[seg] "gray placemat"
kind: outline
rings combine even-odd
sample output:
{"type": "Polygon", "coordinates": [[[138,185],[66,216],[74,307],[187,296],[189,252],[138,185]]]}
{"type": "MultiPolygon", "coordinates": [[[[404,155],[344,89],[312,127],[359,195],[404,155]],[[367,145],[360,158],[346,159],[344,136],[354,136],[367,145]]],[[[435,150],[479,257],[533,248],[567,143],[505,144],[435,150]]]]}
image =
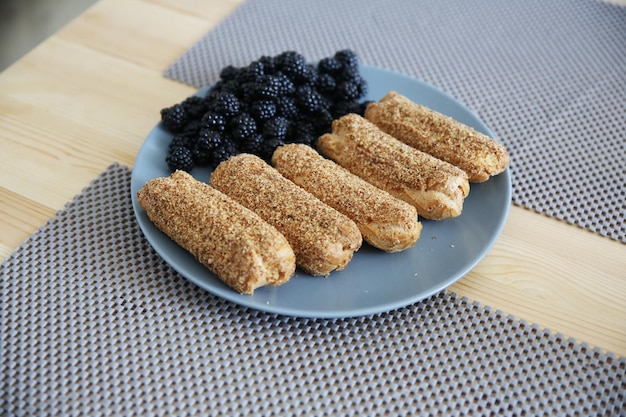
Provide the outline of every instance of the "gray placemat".
{"type": "Polygon", "coordinates": [[[533,416],[546,415],[617,416],[626,409],[626,358],[603,352],[445,292],[405,308],[369,317],[330,320],[289,318],[250,310],[213,296],[179,276],[154,252],[136,224],[130,197],[130,170],[115,163],[96,179],[62,211],[22,244],[0,267],[0,416],[292,416],[462,415],[533,416]]]}
{"type": "Polygon", "coordinates": [[[423,80],[455,96],[475,111],[492,129],[510,152],[514,203],[563,220],[626,243],[626,9],[592,0],[465,1],[461,0],[309,1],[249,0],[165,70],[166,76],[200,87],[217,80],[220,69],[227,65],[245,65],[263,55],[274,55],[285,50],[297,50],[313,61],[331,55],[337,50],[349,47],[357,52],[362,62],[398,71],[423,80]]]}

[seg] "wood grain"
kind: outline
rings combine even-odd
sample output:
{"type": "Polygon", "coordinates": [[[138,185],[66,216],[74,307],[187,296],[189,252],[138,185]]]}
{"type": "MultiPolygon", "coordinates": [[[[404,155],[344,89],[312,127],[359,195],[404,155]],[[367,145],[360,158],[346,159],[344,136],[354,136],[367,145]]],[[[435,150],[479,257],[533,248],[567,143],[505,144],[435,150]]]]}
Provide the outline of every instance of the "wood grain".
{"type": "MultiPolygon", "coordinates": [[[[190,95],[195,89],[163,77],[163,70],[211,28],[241,4],[241,0],[151,0],[101,0],[79,17],[0,74],[0,260],[4,259],[109,165],[117,161],[130,167],[144,139],[157,122],[159,110],[190,95]]],[[[458,294],[582,342],[626,356],[626,245],[520,207],[512,207],[510,217],[501,237],[490,252],[478,266],[450,289],[458,294]]]]}
{"type": "Polygon", "coordinates": [[[626,292],[626,258],[624,245],[588,231],[519,207],[512,207],[509,218],[501,236],[487,256],[465,277],[449,289],[470,299],[559,333],[587,342],[622,355],[626,353],[626,304],[623,299],[626,292]]]}

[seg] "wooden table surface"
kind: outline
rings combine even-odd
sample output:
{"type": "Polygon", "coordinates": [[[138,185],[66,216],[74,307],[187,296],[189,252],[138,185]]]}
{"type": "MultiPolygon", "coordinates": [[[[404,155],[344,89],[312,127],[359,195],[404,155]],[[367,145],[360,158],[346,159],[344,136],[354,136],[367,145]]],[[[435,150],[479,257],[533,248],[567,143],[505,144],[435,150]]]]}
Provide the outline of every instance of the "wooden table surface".
{"type": "MultiPolygon", "coordinates": [[[[158,121],[160,109],[180,101],[194,92],[193,88],[162,77],[162,71],[240,4],[241,0],[102,0],[0,74],[0,261],[5,258],[114,161],[131,167],[145,137],[158,121]]],[[[503,233],[491,251],[474,270],[449,289],[458,294],[531,323],[622,356],[626,355],[626,245],[524,208],[513,206],[503,233]]]]}

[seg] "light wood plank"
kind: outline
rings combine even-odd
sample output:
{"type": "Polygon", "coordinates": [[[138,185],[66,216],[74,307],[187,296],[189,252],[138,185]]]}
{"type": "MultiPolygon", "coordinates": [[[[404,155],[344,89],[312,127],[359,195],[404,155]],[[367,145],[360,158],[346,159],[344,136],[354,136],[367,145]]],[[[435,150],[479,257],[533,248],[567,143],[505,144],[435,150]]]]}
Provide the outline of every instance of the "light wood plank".
{"type": "Polygon", "coordinates": [[[510,216],[501,236],[490,252],[478,266],[449,289],[461,295],[507,313],[580,340],[591,341],[595,345],[626,356],[626,305],[623,300],[626,293],[626,249],[623,244],[520,207],[512,207],[510,216]]]}
{"type": "Polygon", "coordinates": [[[178,9],[175,4],[157,3],[139,0],[113,0],[104,2],[98,2],[78,19],[68,25],[55,36],[86,47],[160,72],[180,55],[234,7],[228,2],[221,3],[218,11],[211,20],[178,9]],[[142,10],[138,14],[133,10],[142,10]]]}
{"type": "Polygon", "coordinates": [[[18,194],[4,188],[0,186],[0,228],[3,232],[3,237],[0,246],[0,262],[6,258],[9,254],[40,227],[44,223],[55,215],[56,211],[49,207],[43,206],[18,194]]]}
{"type": "Polygon", "coordinates": [[[49,71],[38,71],[31,59],[26,59],[2,76],[11,76],[12,83],[3,87],[0,120],[4,128],[0,133],[4,150],[0,172],[5,179],[3,184],[10,190],[21,193],[45,206],[59,207],[85,185],[85,179],[95,176],[115,160],[131,166],[143,140],[158,121],[160,108],[170,104],[173,96],[184,97],[194,90],[189,87],[175,82],[164,82],[161,76],[131,63],[57,39],[50,39],[44,52],[38,54],[35,64],[47,66],[49,71]],[[106,66],[111,79],[105,81],[97,68],[106,66]],[[62,63],[56,63],[56,56],[68,56],[62,63]]]}

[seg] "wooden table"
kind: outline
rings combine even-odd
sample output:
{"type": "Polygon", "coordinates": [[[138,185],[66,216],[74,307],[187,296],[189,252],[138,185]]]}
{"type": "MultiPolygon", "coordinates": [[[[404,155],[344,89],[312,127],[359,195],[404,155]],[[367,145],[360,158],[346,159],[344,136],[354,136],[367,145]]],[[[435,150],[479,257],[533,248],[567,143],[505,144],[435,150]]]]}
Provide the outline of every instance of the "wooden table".
{"type": "MultiPolygon", "coordinates": [[[[102,0],[0,74],[0,259],[7,256],[112,163],[116,161],[131,167],[139,148],[150,129],[157,123],[160,109],[179,101],[192,93],[194,89],[163,77],[162,71],[204,34],[238,6],[242,0],[102,0]]],[[[575,339],[620,355],[626,355],[626,245],[514,205],[502,235],[491,251],[475,269],[449,289],[460,295],[575,339]]]]}

